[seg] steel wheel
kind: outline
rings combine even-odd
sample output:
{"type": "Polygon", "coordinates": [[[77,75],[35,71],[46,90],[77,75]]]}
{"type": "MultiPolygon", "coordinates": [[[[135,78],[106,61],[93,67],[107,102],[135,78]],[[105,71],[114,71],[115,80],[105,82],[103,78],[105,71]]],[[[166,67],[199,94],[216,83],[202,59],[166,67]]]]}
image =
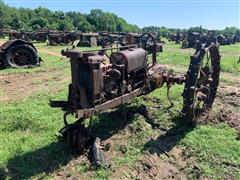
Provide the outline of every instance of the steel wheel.
{"type": "Polygon", "coordinates": [[[153,35],[149,33],[145,33],[141,35],[140,38],[140,44],[142,45],[143,49],[144,49],[150,53],[152,53],[153,49],[152,51],[152,47],[156,44],[156,41],[153,35]]]}
{"type": "Polygon", "coordinates": [[[193,124],[195,124],[200,116],[204,114],[210,110],[214,101],[216,94],[219,82],[220,66],[220,57],[218,47],[214,45],[209,46],[211,47],[206,48],[202,48],[191,58],[191,62],[187,74],[185,86],[183,94],[184,101],[183,106],[182,113],[184,113],[187,121],[193,124]]]}
{"type": "Polygon", "coordinates": [[[12,62],[17,65],[20,66],[22,66],[27,65],[31,63],[32,56],[31,52],[27,51],[29,50],[23,49],[19,49],[15,51],[12,55],[12,62]]]}

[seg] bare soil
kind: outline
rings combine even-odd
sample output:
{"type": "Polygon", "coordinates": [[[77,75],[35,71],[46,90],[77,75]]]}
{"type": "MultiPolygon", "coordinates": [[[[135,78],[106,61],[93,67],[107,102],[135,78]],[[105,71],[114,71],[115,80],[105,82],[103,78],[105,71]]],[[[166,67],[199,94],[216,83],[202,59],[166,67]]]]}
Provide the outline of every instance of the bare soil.
{"type": "Polygon", "coordinates": [[[69,81],[70,77],[68,76],[64,76],[60,71],[56,71],[56,69],[52,69],[51,71],[45,72],[23,73],[1,75],[0,80],[0,89],[2,93],[1,96],[1,102],[6,101],[14,101],[22,99],[31,95],[36,92],[42,91],[47,92],[57,92],[63,88],[65,88],[60,84],[65,84],[69,81]],[[54,82],[57,82],[58,86],[54,86],[54,82]]]}
{"type": "Polygon", "coordinates": [[[239,83],[237,83],[233,86],[234,85],[221,84],[218,90],[218,93],[215,102],[215,106],[218,107],[216,111],[211,112],[208,121],[216,123],[222,122],[226,122],[229,126],[234,128],[240,133],[240,85],[239,83]]]}
{"type": "Polygon", "coordinates": [[[61,54],[60,52],[56,52],[47,50],[43,48],[38,48],[38,51],[45,54],[53,56],[60,57],[62,60],[64,58],[61,54]]]}

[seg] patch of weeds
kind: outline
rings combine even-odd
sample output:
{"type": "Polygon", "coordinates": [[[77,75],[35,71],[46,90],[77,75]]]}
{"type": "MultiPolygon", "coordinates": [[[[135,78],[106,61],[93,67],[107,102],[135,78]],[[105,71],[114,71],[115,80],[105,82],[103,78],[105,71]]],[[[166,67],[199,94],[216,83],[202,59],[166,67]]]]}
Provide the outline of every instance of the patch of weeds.
{"type": "Polygon", "coordinates": [[[100,168],[97,168],[94,174],[93,178],[90,179],[97,180],[107,180],[110,175],[111,175],[111,171],[102,167],[98,167],[100,168]]]}
{"type": "Polygon", "coordinates": [[[75,170],[76,173],[86,173],[89,169],[89,165],[86,164],[86,163],[82,163],[78,165],[76,165],[75,170]]]}
{"type": "MultiPolygon", "coordinates": [[[[120,166],[123,165],[132,166],[138,160],[141,155],[143,151],[143,146],[149,138],[153,131],[150,125],[151,124],[146,123],[145,119],[144,117],[140,115],[136,115],[132,124],[129,125],[130,132],[131,134],[131,138],[128,139],[126,143],[126,151],[122,157],[116,157],[114,161],[116,165],[120,166]]],[[[120,150],[120,147],[118,147],[118,150],[120,150]]]]}

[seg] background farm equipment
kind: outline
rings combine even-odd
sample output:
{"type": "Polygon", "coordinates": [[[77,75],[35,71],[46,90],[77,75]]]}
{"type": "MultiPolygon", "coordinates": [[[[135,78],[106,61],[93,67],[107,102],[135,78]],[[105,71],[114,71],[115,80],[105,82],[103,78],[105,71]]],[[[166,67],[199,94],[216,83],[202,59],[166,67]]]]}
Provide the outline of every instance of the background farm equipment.
{"type": "Polygon", "coordinates": [[[218,47],[213,44],[206,46],[202,44],[198,45],[196,51],[191,59],[188,71],[185,75],[177,75],[165,69],[162,65],[157,63],[156,54],[162,49],[161,44],[157,43],[153,35],[145,32],[139,39],[139,44],[135,45],[126,46],[122,49],[116,48],[105,48],[101,50],[83,51],[83,52],[73,49],[62,51],[62,55],[70,58],[71,68],[72,82],[69,86],[68,101],[50,101],[50,107],[60,107],[65,111],[64,118],[65,127],[60,132],[62,138],[72,147],[76,149],[81,153],[88,149],[95,139],[93,131],[91,132],[92,117],[109,109],[114,108],[131,101],[135,97],[145,95],[166,84],[168,89],[175,84],[184,84],[183,97],[183,107],[181,112],[187,123],[195,124],[199,117],[210,110],[214,101],[219,81],[220,65],[220,57],[218,47]],[[75,114],[77,121],[73,124],[68,124],[67,117],[70,114],[75,114]],[[90,117],[88,129],[84,127],[84,121],[90,117]],[[113,51],[110,56],[106,52],[109,50],[113,51]],[[151,56],[152,58],[149,63],[148,58],[151,56]]]}
{"type": "Polygon", "coordinates": [[[139,44],[140,40],[141,34],[133,33],[127,33],[126,35],[122,35],[119,39],[119,43],[123,46],[131,45],[135,44],[139,44]]]}
{"type": "Polygon", "coordinates": [[[169,34],[168,39],[169,41],[173,41],[177,44],[179,44],[183,36],[182,34],[178,33],[174,34],[169,34]]]}
{"type": "Polygon", "coordinates": [[[54,45],[69,44],[73,45],[73,44],[76,39],[76,37],[74,33],[69,32],[53,31],[49,31],[48,36],[49,45],[54,45]]]}
{"type": "Polygon", "coordinates": [[[48,32],[46,31],[36,31],[38,32],[34,32],[31,37],[32,42],[33,41],[40,42],[46,42],[48,39],[48,32]]]}
{"type": "Polygon", "coordinates": [[[123,35],[121,35],[118,33],[100,33],[98,34],[102,37],[98,39],[97,43],[99,46],[106,47],[110,45],[110,44],[119,43],[122,36],[123,35]]]}
{"type": "Polygon", "coordinates": [[[9,40],[20,39],[24,40],[25,41],[31,42],[32,38],[33,32],[18,32],[16,31],[14,32],[15,31],[9,33],[9,40]]]}
{"type": "Polygon", "coordinates": [[[77,43],[77,47],[94,47],[98,45],[98,41],[99,35],[98,33],[83,33],[79,35],[79,42],[77,43]]]}
{"type": "Polygon", "coordinates": [[[185,37],[182,41],[182,48],[195,48],[198,41],[200,40],[201,34],[196,32],[191,32],[187,34],[186,39],[185,37]]]}
{"type": "Polygon", "coordinates": [[[18,40],[20,39],[16,40],[10,40],[0,46],[0,66],[1,68],[8,67],[21,68],[34,67],[39,66],[41,60],[38,55],[37,53],[37,49],[33,46],[33,44],[23,40],[18,40]]]}

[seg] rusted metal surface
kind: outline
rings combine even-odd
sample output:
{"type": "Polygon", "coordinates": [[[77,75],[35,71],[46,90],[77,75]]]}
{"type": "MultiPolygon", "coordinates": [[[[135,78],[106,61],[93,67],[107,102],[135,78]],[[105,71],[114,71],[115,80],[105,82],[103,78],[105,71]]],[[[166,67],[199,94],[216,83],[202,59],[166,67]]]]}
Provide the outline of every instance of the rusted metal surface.
{"type": "Polygon", "coordinates": [[[193,123],[195,118],[210,109],[215,98],[218,85],[220,69],[220,57],[217,45],[202,44],[198,44],[195,54],[191,57],[191,61],[187,74],[179,75],[174,74],[171,70],[168,70],[161,65],[157,63],[157,53],[162,51],[162,45],[158,43],[152,34],[147,33],[140,35],[139,44],[120,48],[105,48],[99,51],[89,51],[83,52],[73,49],[62,51],[63,56],[70,58],[72,81],[69,87],[68,101],[50,101],[50,107],[61,107],[65,112],[64,120],[66,123],[66,116],[70,114],[75,114],[76,118],[82,123],[85,118],[89,118],[111,108],[115,108],[122,104],[129,102],[135,97],[147,94],[166,84],[168,89],[167,96],[172,106],[173,105],[170,99],[169,91],[170,87],[176,84],[185,84],[183,95],[183,100],[184,104],[182,112],[185,116],[188,122],[193,123]],[[203,104],[200,112],[195,105],[197,100],[201,100],[203,104]],[[208,63],[203,66],[204,58],[207,53],[209,53],[208,63]],[[112,51],[111,55],[107,54],[107,50],[112,51]],[[152,57],[150,63],[147,57],[152,57]],[[209,89],[207,94],[204,90],[209,89]],[[115,52],[112,50],[118,50],[115,52]]]}
{"type": "Polygon", "coordinates": [[[185,37],[182,41],[182,48],[195,48],[196,45],[199,40],[200,40],[201,34],[196,32],[191,32],[187,34],[186,39],[185,37]]]}
{"type": "Polygon", "coordinates": [[[212,45],[208,47],[203,47],[196,51],[196,53],[191,57],[191,61],[189,67],[186,77],[186,81],[184,90],[183,95],[184,102],[182,112],[186,115],[187,119],[192,121],[195,123],[198,117],[202,114],[210,110],[214,101],[216,94],[219,82],[220,68],[220,56],[217,45],[212,45]],[[207,60],[204,61],[204,56],[207,56],[207,60]],[[209,54],[209,56],[206,55],[209,54]]]}
{"type": "Polygon", "coordinates": [[[98,41],[99,35],[98,33],[81,33],[79,36],[79,41],[77,45],[79,47],[94,47],[98,45],[98,41]]]}
{"type": "Polygon", "coordinates": [[[49,45],[57,45],[66,44],[70,44],[72,45],[76,39],[76,38],[75,34],[70,32],[56,31],[49,31],[47,36],[48,36],[49,45]]]}

